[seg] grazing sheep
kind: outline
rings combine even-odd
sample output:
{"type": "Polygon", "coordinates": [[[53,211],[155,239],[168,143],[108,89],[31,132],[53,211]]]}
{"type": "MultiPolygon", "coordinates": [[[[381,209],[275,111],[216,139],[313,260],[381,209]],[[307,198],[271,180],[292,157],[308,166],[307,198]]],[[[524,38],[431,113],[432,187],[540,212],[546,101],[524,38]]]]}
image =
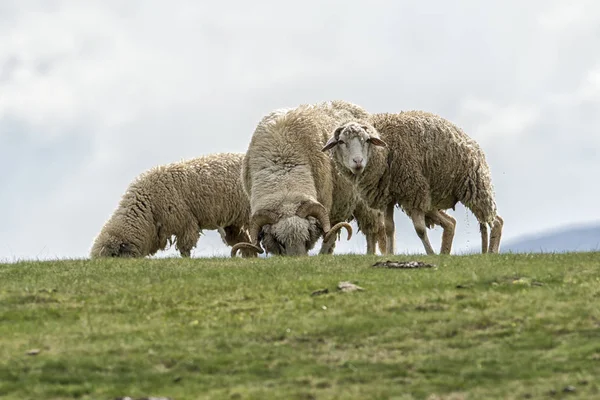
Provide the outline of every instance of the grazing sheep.
{"type": "MultiPolygon", "coordinates": [[[[354,182],[369,206],[384,211],[387,225],[393,230],[393,208],[397,203],[412,220],[416,231],[428,254],[434,253],[425,229],[435,224],[443,227],[441,254],[450,254],[456,220],[442,211],[454,207],[459,201],[472,211],[479,222],[482,240],[482,252],[498,253],[503,225],[503,220],[497,213],[490,171],[483,152],[479,145],[454,124],[434,114],[421,111],[409,111],[396,114],[374,114],[369,124],[360,124],[353,122],[342,124],[333,131],[333,135],[321,151],[330,150],[338,170],[354,182]],[[488,224],[492,230],[488,243],[488,224]]],[[[390,238],[388,229],[388,251],[394,251],[390,238]]]]}
{"type": "Polygon", "coordinates": [[[277,110],[264,117],[256,127],[243,162],[242,177],[244,188],[250,200],[251,216],[249,232],[252,242],[236,244],[230,252],[233,257],[238,249],[251,249],[258,253],[265,252],[260,246],[261,242],[268,253],[279,255],[306,255],[322,235],[324,236],[320,254],[331,254],[339,229],[346,228],[350,240],[352,227],[345,221],[351,218],[356,205],[356,192],[349,181],[336,171],[332,161],[319,151],[326,143],[330,132],[337,126],[349,121],[359,121],[371,115],[355,104],[339,101],[310,105],[302,105],[293,109],[277,110]]]}
{"type": "MultiPolygon", "coordinates": [[[[142,174],[129,186],[118,207],[104,226],[95,240],[91,252],[91,257],[144,257],[166,248],[174,234],[176,246],[182,257],[189,257],[192,249],[197,243],[202,230],[219,230],[223,241],[230,246],[243,242],[248,242],[247,228],[249,219],[249,202],[241,184],[240,175],[243,154],[229,153],[209,155],[189,160],[156,167],[142,174]]],[[[257,256],[255,252],[243,249],[243,257],[257,256]]]]}

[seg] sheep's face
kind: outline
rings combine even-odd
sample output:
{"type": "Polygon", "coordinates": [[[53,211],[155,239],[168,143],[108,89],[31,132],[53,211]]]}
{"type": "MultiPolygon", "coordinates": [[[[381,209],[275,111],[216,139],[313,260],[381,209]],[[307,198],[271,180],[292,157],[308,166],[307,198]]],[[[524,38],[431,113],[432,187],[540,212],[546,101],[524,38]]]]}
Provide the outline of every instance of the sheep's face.
{"type": "Polygon", "coordinates": [[[284,218],[273,224],[264,225],[259,236],[262,245],[267,252],[276,255],[302,256],[308,254],[308,251],[312,249],[322,234],[322,230],[316,219],[312,217],[302,218],[295,215],[290,217],[284,218]]]}
{"type": "Polygon", "coordinates": [[[362,125],[355,122],[351,122],[338,127],[331,138],[322,150],[325,151],[332,149],[332,154],[335,161],[351,173],[358,176],[364,171],[368,164],[369,158],[373,150],[371,146],[378,146],[387,147],[386,143],[380,139],[374,128],[367,125],[362,125]]]}
{"type": "Polygon", "coordinates": [[[141,253],[138,247],[133,243],[118,236],[109,234],[103,234],[96,242],[92,250],[92,258],[107,257],[121,257],[125,258],[130,257],[141,257],[141,253]]]}

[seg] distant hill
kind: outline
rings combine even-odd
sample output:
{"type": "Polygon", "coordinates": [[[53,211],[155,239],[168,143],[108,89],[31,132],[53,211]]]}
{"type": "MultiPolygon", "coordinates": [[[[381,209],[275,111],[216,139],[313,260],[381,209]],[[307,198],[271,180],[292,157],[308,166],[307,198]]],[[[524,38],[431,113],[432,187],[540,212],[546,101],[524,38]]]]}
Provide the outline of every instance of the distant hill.
{"type": "Polygon", "coordinates": [[[529,235],[507,241],[501,244],[501,253],[511,252],[515,253],[534,252],[541,252],[548,253],[552,252],[587,251],[600,251],[600,224],[596,224],[587,226],[567,227],[556,230],[533,235],[529,235]]]}

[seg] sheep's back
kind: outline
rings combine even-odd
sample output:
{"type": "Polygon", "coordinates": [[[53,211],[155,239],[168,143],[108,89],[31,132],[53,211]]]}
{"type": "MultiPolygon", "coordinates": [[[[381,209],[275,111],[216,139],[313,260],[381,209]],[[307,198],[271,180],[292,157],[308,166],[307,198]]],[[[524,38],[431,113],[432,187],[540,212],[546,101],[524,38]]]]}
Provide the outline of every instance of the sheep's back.
{"type": "Polygon", "coordinates": [[[156,219],[178,227],[182,224],[193,222],[197,222],[201,229],[215,229],[233,224],[237,225],[248,220],[249,208],[248,201],[242,187],[240,174],[243,154],[231,153],[222,153],[209,155],[188,160],[156,167],[145,177],[146,185],[152,189],[154,213],[156,219]]]}
{"type": "MultiPolygon", "coordinates": [[[[459,200],[468,202],[477,190],[486,190],[491,185],[488,166],[483,152],[479,145],[460,128],[446,119],[431,113],[420,111],[409,111],[396,114],[374,114],[374,125],[393,152],[397,168],[410,168],[412,173],[422,174],[429,184],[433,206],[450,209],[459,200]]],[[[400,175],[404,172],[398,171],[400,175]]]]}

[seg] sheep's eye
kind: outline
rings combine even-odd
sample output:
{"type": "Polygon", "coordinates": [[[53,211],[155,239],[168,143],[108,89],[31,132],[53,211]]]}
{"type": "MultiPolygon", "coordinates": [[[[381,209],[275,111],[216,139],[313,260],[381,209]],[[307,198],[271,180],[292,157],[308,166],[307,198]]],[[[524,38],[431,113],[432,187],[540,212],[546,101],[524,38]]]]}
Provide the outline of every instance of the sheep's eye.
{"type": "Polygon", "coordinates": [[[338,144],[342,145],[346,143],[342,140],[338,140],[338,144]]]}

